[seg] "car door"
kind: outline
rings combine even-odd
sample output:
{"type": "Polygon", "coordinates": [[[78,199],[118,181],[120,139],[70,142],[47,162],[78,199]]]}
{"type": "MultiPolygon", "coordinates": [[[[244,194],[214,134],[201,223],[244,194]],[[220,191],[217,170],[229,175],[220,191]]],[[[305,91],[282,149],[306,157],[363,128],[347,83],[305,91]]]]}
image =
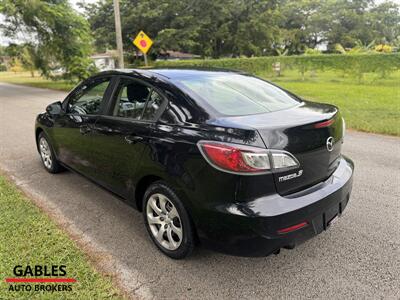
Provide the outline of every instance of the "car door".
{"type": "Polygon", "coordinates": [[[92,129],[97,120],[98,116],[102,113],[109,88],[111,80],[110,76],[106,77],[97,77],[89,79],[76,88],[66,99],[63,104],[66,113],[61,116],[57,121],[57,127],[54,131],[54,135],[56,143],[56,150],[58,159],[66,165],[83,174],[92,178],[94,177],[95,163],[92,154],[93,148],[92,129]]]}
{"type": "Polygon", "coordinates": [[[166,104],[166,99],[156,92],[153,87],[140,80],[126,77],[120,77],[113,92],[112,100],[110,102],[108,115],[100,116],[95,124],[94,137],[95,148],[93,152],[97,163],[97,170],[96,175],[99,182],[124,198],[128,198],[134,190],[133,184],[136,170],[142,154],[149,141],[151,132],[154,127],[154,121],[157,116],[157,112],[166,104]],[[157,109],[154,108],[157,102],[157,109]]]}

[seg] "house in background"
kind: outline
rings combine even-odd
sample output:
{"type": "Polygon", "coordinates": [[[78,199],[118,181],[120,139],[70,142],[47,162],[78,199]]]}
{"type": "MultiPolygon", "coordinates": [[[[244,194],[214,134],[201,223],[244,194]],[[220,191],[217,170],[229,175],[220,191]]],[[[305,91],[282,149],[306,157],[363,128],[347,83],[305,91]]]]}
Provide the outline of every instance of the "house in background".
{"type": "Polygon", "coordinates": [[[95,54],[90,57],[93,61],[96,67],[99,71],[103,71],[115,69],[116,65],[116,58],[114,53],[112,52],[107,52],[103,53],[95,54]]]}

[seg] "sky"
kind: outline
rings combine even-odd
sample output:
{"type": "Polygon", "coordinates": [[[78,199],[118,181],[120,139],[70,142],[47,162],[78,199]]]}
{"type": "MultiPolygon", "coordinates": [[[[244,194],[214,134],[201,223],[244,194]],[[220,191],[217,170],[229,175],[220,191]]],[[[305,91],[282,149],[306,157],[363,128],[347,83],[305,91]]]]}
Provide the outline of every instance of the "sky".
{"type": "Polygon", "coordinates": [[[73,7],[79,11],[80,11],[80,9],[77,4],[79,2],[81,2],[82,4],[82,2],[86,4],[87,3],[94,3],[99,1],[97,0],[69,0],[69,1],[73,6],[73,7]]]}

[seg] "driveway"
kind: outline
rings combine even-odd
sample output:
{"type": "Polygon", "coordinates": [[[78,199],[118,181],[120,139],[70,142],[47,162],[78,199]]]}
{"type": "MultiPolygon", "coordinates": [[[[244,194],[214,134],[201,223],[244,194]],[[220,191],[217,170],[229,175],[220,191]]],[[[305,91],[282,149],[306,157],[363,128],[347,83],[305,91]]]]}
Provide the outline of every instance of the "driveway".
{"type": "Polygon", "coordinates": [[[293,250],[282,250],[280,255],[261,258],[245,258],[226,256],[199,248],[188,260],[176,261],[167,258],[157,251],[147,236],[140,214],[109,193],[80,176],[71,172],[51,175],[44,170],[35,147],[33,127],[36,114],[44,110],[46,105],[57,100],[62,100],[66,93],[0,83],[0,168],[11,176],[21,188],[34,197],[36,203],[50,212],[79,242],[99,254],[95,259],[100,267],[115,272],[119,281],[131,295],[137,298],[223,299],[308,298],[371,298],[400,298],[400,138],[354,132],[350,131],[345,138],[344,153],[354,160],[356,167],[353,192],[348,206],[344,214],[332,228],[293,250]]]}

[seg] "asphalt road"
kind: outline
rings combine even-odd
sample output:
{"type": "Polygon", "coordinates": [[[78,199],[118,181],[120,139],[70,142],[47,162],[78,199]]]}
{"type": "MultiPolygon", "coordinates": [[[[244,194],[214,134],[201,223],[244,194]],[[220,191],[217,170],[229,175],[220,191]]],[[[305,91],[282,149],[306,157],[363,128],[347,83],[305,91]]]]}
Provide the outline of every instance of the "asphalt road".
{"type": "Polygon", "coordinates": [[[48,103],[63,99],[64,93],[0,83],[0,168],[11,176],[21,188],[33,196],[37,204],[53,214],[55,219],[83,245],[95,254],[95,259],[100,267],[115,273],[119,281],[131,295],[137,298],[181,298],[255,299],[302,298],[337,299],[350,298],[375,298],[400,299],[400,138],[353,132],[349,132],[345,138],[344,153],[354,160],[356,167],[353,193],[345,213],[331,229],[293,250],[282,250],[280,255],[261,258],[243,258],[227,256],[199,249],[188,260],[176,261],[167,258],[157,251],[147,236],[140,213],[129,207],[114,196],[78,175],[68,171],[57,175],[50,175],[43,168],[35,148],[33,127],[35,115],[43,110],[48,103]]]}

